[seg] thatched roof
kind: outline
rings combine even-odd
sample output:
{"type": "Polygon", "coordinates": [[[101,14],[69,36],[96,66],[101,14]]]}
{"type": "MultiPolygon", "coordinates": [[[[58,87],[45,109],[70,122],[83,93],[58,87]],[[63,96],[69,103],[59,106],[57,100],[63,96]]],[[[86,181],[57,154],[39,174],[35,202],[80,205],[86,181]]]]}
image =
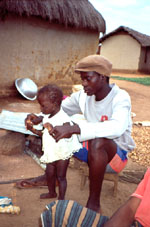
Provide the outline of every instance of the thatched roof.
{"type": "Polygon", "coordinates": [[[52,23],[62,24],[66,27],[85,28],[91,29],[100,32],[105,33],[105,21],[101,14],[98,12],[88,0],[0,0],[0,16],[4,19],[9,14],[16,14],[20,16],[29,16],[27,17],[34,16],[41,17],[42,19],[49,20],[51,24],[52,23]]]}
{"type": "Polygon", "coordinates": [[[121,32],[125,32],[126,33],[138,41],[141,45],[142,46],[150,46],[150,36],[143,34],[134,30],[124,26],[121,26],[119,27],[115,30],[105,35],[101,38],[100,39],[99,41],[100,43],[103,42],[103,41],[111,36],[118,34],[121,32]]]}

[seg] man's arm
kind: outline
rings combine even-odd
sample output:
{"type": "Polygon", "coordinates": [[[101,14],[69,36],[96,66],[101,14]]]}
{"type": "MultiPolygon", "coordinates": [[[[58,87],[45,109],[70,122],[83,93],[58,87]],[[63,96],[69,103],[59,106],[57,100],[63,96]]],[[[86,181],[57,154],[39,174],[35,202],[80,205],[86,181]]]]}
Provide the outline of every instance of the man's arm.
{"type": "MultiPolygon", "coordinates": [[[[101,114],[99,121],[95,118],[95,121],[91,121],[83,120],[77,118],[72,120],[75,122],[75,123],[79,125],[81,132],[79,138],[80,141],[84,141],[97,138],[103,138],[114,139],[121,136],[131,124],[131,119],[130,112],[131,108],[129,100],[129,95],[128,97],[125,93],[123,98],[123,96],[115,98],[112,104],[112,109],[111,113],[108,113],[102,110],[101,114]],[[101,122],[101,118],[103,115],[107,117],[109,119],[101,122]]],[[[88,116],[88,112],[84,113],[88,116]]],[[[96,111],[96,108],[95,110],[92,111],[96,111]]]]}
{"type": "Polygon", "coordinates": [[[130,226],[134,220],[135,214],[137,209],[141,202],[141,199],[132,196],[127,202],[116,211],[113,215],[104,225],[104,227],[130,227],[130,226]]]}
{"type": "Polygon", "coordinates": [[[79,98],[81,94],[79,94],[83,92],[80,91],[78,92],[72,93],[70,97],[68,97],[64,100],[63,101],[61,106],[65,113],[66,113],[70,116],[72,116],[72,115],[81,113],[81,111],[79,103],[79,98]]]}
{"type": "Polygon", "coordinates": [[[67,123],[67,124],[65,123],[64,125],[60,126],[55,126],[50,132],[50,133],[56,141],[57,143],[60,139],[65,138],[69,138],[74,134],[80,134],[80,129],[78,125],[77,124],[71,125],[67,123]]]}

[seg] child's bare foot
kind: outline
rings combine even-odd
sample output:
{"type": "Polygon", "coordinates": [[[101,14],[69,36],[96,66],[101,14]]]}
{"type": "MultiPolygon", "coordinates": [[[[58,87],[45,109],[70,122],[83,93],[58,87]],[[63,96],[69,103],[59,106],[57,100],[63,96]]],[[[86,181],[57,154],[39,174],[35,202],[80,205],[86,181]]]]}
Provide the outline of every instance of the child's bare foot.
{"type": "Polygon", "coordinates": [[[57,193],[49,194],[51,193],[44,193],[40,195],[40,199],[45,199],[52,198],[56,198],[57,197],[57,193]]]}

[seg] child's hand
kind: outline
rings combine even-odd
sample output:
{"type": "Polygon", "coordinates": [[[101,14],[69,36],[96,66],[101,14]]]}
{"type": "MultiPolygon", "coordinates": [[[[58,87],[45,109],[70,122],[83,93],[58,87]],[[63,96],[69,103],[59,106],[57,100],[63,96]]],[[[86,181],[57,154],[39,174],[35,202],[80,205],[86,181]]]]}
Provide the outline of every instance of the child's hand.
{"type": "Polygon", "coordinates": [[[32,129],[34,124],[36,124],[34,122],[37,118],[38,120],[38,116],[37,116],[34,114],[31,114],[27,115],[27,116],[25,120],[25,125],[27,130],[31,130],[32,129]]]}
{"type": "Polygon", "coordinates": [[[53,126],[49,123],[45,123],[43,126],[45,127],[43,128],[47,128],[49,132],[50,133],[53,128],[53,126]]]}
{"type": "Polygon", "coordinates": [[[38,130],[33,127],[35,125],[40,124],[38,123],[42,122],[43,116],[37,116],[34,114],[31,114],[27,115],[27,116],[25,120],[25,125],[27,130],[29,130],[35,134],[39,135],[37,136],[42,136],[42,130],[38,130]]]}

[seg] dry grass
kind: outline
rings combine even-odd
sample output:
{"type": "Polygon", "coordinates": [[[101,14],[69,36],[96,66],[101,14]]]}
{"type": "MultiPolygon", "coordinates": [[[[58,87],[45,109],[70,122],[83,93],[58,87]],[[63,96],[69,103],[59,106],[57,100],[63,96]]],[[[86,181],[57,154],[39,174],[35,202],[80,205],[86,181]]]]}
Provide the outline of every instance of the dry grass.
{"type": "Polygon", "coordinates": [[[136,144],[136,148],[129,154],[129,156],[132,160],[134,162],[138,163],[143,166],[148,167],[150,166],[150,127],[146,127],[138,125],[135,125],[133,126],[132,135],[136,144]]]}

